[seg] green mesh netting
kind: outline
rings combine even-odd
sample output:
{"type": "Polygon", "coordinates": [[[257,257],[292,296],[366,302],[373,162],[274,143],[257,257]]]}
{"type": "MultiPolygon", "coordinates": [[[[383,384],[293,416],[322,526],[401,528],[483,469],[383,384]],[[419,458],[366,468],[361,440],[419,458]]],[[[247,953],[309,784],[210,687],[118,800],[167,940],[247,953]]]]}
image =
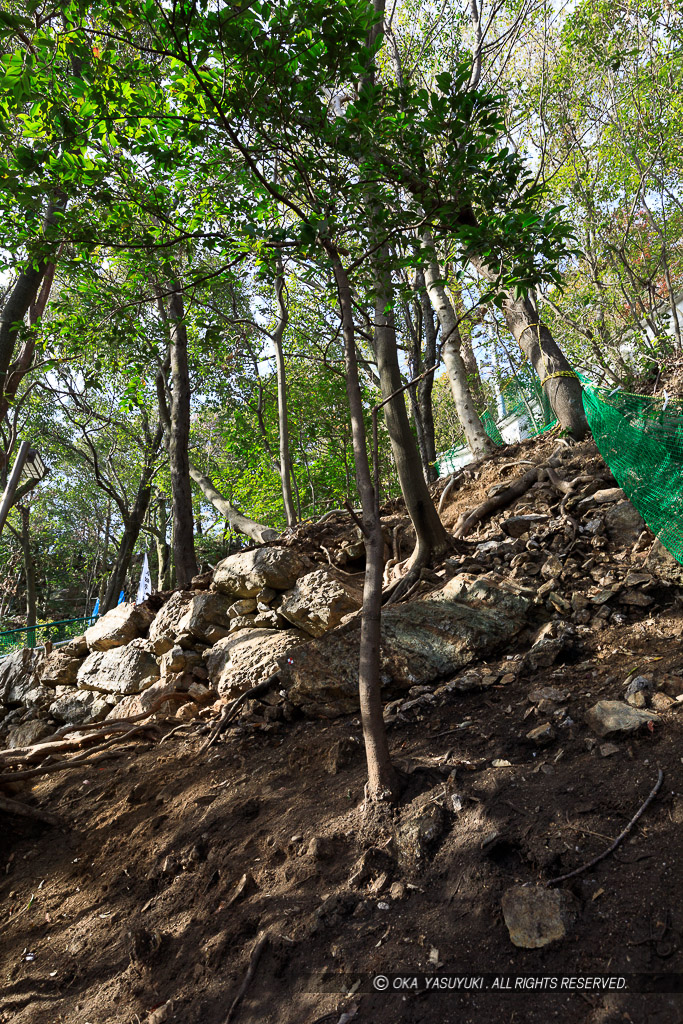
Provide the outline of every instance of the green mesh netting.
{"type": "Polygon", "coordinates": [[[499,446],[503,446],[503,440],[494,418],[492,414],[487,409],[481,416],[481,421],[486,433],[495,444],[499,446]]]}
{"type": "Polygon", "coordinates": [[[674,557],[683,564],[683,400],[657,396],[638,395],[591,385],[581,377],[584,386],[583,397],[585,412],[597,446],[617,481],[650,528],[674,557]]]}

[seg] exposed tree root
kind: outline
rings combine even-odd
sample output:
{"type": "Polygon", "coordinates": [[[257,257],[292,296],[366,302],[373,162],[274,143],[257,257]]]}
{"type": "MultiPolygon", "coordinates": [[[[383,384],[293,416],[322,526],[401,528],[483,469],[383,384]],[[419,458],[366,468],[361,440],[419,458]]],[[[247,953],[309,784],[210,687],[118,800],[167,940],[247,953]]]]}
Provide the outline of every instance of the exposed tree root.
{"type": "Polygon", "coordinates": [[[53,815],[49,813],[25,804],[19,801],[0,795],[0,810],[10,814],[27,818],[53,826],[60,825],[59,819],[53,815]]]}
{"type": "Polygon", "coordinates": [[[226,706],[222,713],[220,718],[213,728],[209,736],[195,756],[197,758],[206,752],[215,742],[230,722],[236,715],[239,709],[247,700],[265,695],[279,680],[279,676],[275,674],[264,681],[242,694],[235,700],[226,706]]]}
{"type": "Polygon", "coordinates": [[[31,769],[25,771],[9,772],[0,775],[0,782],[17,782],[65,770],[82,763],[90,758],[92,754],[107,750],[116,743],[146,732],[159,732],[156,726],[149,724],[133,726],[124,731],[119,731],[107,740],[92,747],[79,755],[65,760],[31,769]]]}
{"type": "Polygon", "coordinates": [[[233,1020],[237,1010],[253,978],[261,956],[265,947],[269,941],[270,937],[268,932],[264,932],[257,941],[251,955],[248,970],[237,994],[230,1007],[227,1015],[225,1019],[225,1024],[229,1024],[233,1020]]]}
{"type": "Polygon", "coordinates": [[[535,466],[494,495],[486,500],[472,511],[461,516],[454,531],[454,535],[457,539],[461,539],[468,535],[479,523],[490,517],[493,513],[509,504],[530,489],[532,485],[538,481],[540,470],[545,467],[535,466]]]}
{"type": "Polygon", "coordinates": [[[607,849],[587,863],[570,872],[547,881],[547,886],[552,886],[583,873],[596,865],[616,850],[619,845],[628,834],[658,793],[664,778],[663,771],[658,769],[658,778],[651,792],[626,827],[607,849]]]}

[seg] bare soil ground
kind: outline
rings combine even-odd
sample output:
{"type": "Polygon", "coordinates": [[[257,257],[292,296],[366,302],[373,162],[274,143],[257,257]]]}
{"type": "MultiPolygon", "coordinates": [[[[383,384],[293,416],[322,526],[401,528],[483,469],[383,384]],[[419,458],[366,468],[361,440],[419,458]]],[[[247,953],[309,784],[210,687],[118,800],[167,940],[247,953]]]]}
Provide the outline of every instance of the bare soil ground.
{"type": "MultiPolygon", "coordinates": [[[[392,754],[405,776],[405,792],[392,820],[372,827],[363,813],[365,768],[359,719],[275,721],[249,713],[217,746],[195,761],[201,736],[139,746],[97,766],[84,764],[44,778],[18,796],[59,815],[60,827],[5,818],[0,843],[0,1021],[15,1024],[163,1024],[224,1024],[260,934],[270,937],[234,1019],[239,1024],[336,1024],[345,1012],[357,1024],[483,1022],[613,1024],[624,1021],[670,1024],[683,1020],[682,994],[584,991],[373,991],[372,978],[379,974],[456,972],[530,975],[683,974],[680,827],[683,817],[681,701],[611,752],[584,724],[585,711],[599,699],[622,699],[624,680],[636,669],[673,697],[683,690],[683,614],[675,587],[655,594],[653,606],[631,609],[623,622],[575,638],[552,667],[505,674],[507,658],[524,650],[523,644],[476,668],[500,677],[483,692],[460,694],[439,690],[430,701],[401,710],[389,727],[392,754]],[[665,776],[661,791],[624,843],[597,867],[563,884],[577,900],[578,914],[564,939],[535,951],[512,946],[501,912],[501,894],[514,883],[546,881],[589,861],[619,834],[651,791],[661,767],[665,776]],[[416,809],[436,805],[443,809],[443,824],[422,863],[402,859],[391,837],[416,809]],[[541,685],[566,690],[569,724],[543,749],[526,740],[527,731],[544,719],[527,696],[541,685]],[[380,850],[364,877],[353,879],[359,860],[370,845],[380,850]]],[[[487,467],[484,477],[458,490],[445,515],[448,523],[480,501],[505,464],[526,456],[524,446],[487,467]]]]}

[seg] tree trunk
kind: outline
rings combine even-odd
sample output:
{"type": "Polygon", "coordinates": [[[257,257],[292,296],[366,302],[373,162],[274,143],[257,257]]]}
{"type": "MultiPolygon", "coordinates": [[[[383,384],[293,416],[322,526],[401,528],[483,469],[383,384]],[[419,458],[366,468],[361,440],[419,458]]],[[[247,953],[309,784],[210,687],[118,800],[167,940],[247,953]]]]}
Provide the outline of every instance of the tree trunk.
{"type": "Polygon", "coordinates": [[[288,526],[296,525],[297,520],[292,492],[290,446],[287,404],[287,394],[284,357],[282,339],[288,320],[288,311],[284,293],[284,276],[280,272],[274,281],[279,311],[279,320],[272,337],[275,351],[277,378],[279,441],[279,469],[281,480],[284,508],[288,526]]]}
{"type": "Polygon", "coordinates": [[[135,502],[131,511],[124,521],[124,529],[114,565],[104,596],[100,603],[100,614],[104,614],[117,605],[120,592],[123,588],[131,563],[135,547],[148,509],[151,493],[151,469],[147,469],[141,479],[136,496],[135,502]]]}
{"type": "Polygon", "coordinates": [[[377,495],[372,480],[368,459],[362,397],[359,379],[350,281],[333,244],[329,240],[324,244],[334,271],[340,305],[344,343],[347,397],[349,404],[357,485],[361,500],[366,557],[361,626],[359,665],[359,698],[368,770],[368,793],[372,801],[394,801],[398,794],[398,781],[391,760],[382,709],[380,670],[381,614],[384,540],[382,534],[377,495]]]}
{"type": "MultiPolygon", "coordinates": [[[[568,430],[576,440],[581,440],[588,433],[589,429],[583,406],[581,384],[547,326],[538,322],[538,316],[528,296],[516,300],[506,295],[503,301],[502,309],[508,328],[539,376],[542,386],[562,428],[568,430]]],[[[485,265],[481,259],[474,257],[470,261],[477,271],[488,281],[495,282],[496,274],[485,265]]]]}
{"type": "MultiPolygon", "coordinates": [[[[438,476],[435,465],[436,458],[435,437],[432,396],[434,384],[434,374],[430,374],[417,384],[417,397],[421,418],[425,450],[428,467],[426,478],[428,482],[434,482],[438,476]]],[[[434,313],[427,292],[424,274],[419,270],[416,275],[416,288],[422,311],[422,321],[425,337],[424,364],[427,368],[435,364],[437,359],[437,330],[434,321],[434,313]]]]}
{"type": "MultiPolygon", "coordinates": [[[[20,508],[21,516],[21,530],[20,539],[24,564],[26,583],[26,627],[35,627],[37,619],[37,602],[35,568],[30,535],[30,508],[23,504],[20,508]]],[[[27,646],[31,648],[35,647],[35,629],[29,629],[27,636],[27,646]]]]}
{"type": "MultiPolygon", "coordinates": [[[[463,428],[468,445],[475,458],[495,452],[495,445],[486,433],[476,409],[467,378],[467,369],[461,354],[461,338],[454,310],[441,279],[440,269],[436,261],[430,261],[425,268],[425,279],[428,293],[440,323],[442,340],[442,357],[445,364],[458,417],[463,428]]],[[[432,247],[431,235],[425,234],[423,239],[428,247],[432,247]]]]}
{"type": "Polygon", "coordinates": [[[157,560],[158,576],[157,589],[161,591],[170,588],[170,550],[167,538],[167,514],[166,503],[160,495],[158,502],[158,531],[156,535],[157,560]]]}
{"type": "Polygon", "coordinates": [[[394,314],[391,305],[391,287],[385,272],[381,270],[375,282],[376,298],[374,340],[382,397],[385,402],[384,413],[402,493],[416,534],[416,545],[410,560],[411,567],[422,567],[451,547],[451,541],[434,506],[423,474],[421,461],[415,439],[410,427],[403,393],[394,394],[403,387],[398,359],[394,314]]]}
{"type": "Polygon", "coordinates": [[[277,531],[257,523],[237,511],[216,489],[210,478],[200,471],[190,462],[189,467],[190,476],[198,485],[205,496],[226,518],[234,530],[247,536],[259,543],[264,543],[274,540],[278,537],[277,531]]]}
{"type": "Polygon", "coordinates": [[[198,571],[194,547],[194,527],[189,462],[190,404],[190,387],[187,348],[187,332],[184,320],[184,306],[182,293],[178,282],[173,282],[169,306],[171,385],[169,452],[173,508],[174,536],[174,558],[178,585],[185,588],[198,571]]]}

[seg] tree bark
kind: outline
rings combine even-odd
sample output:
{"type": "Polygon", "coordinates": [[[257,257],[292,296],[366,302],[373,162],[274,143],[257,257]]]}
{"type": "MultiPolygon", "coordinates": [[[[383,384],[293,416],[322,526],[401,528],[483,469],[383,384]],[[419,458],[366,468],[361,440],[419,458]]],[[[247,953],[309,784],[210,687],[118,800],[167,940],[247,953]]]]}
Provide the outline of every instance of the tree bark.
{"type": "Polygon", "coordinates": [[[426,566],[434,558],[450,548],[451,542],[433,503],[423,474],[422,465],[415,439],[410,427],[403,393],[396,394],[403,386],[398,359],[394,314],[391,305],[391,287],[385,270],[381,269],[375,282],[376,298],[374,340],[382,397],[385,401],[384,413],[402,493],[416,534],[416,545],[410,559],[410,568],[426,566]]]}
{"type": "Polygon", "coordinates": [[[279,464],[284,508],[288,526],[296,525],[297,520],[292,491],[291,476],[292,478],[287,402],[287,393],[284,356],[282,340],[288,321],[288,311],[284,293],[285,287],[283,274],[279,273],[274,284],[279,311],[279,319],[272,337],[275,352],[277,381],[279,439],[279,464]]]}
{"type": "Polygon", "coordinates": [[[197,484],[207,499],[212,503],[214,507],[224,515],[233,529],[248,536],[259,543],[264,543],[274,540],[278,537],[277,531],[263,525],[259,524],[238,512],[217,490],[208,476],[200,471],[190,462],[189,467],[190,476],[197,484]]]}
{"type": "Polygon", "coordinates": [[[381,616],[384,542],[381,527],[378,498],[373,482],[368,460],[364,414],[358,368],[350,282],[339,255],[331,241],[323,242],[331,262],[339,296],[344,344],[347,396],[349,404],[357,486],[361,500],[366,557],[361,626],[359,665],[359,698],[368,770],[368,791],[371,801],[394,801],[398,794],[398,781],[391,760],[382,709],[380,671],[381,616]]]}
{"type": "MultiPolygon", "coordinates": [[[[436,457],[434,419],[432,398],[434,383],[434,374],[430,374],[417,384],[417,397],[421,418],[425,450],[428,467],[426,478],[428,482],[434,482],[438,476],[435,465],[436,457]]],[[[424,364],[426,368],[435,365],[437,359],[437,330],[434,320],[434,312],[428,296],[423,272],[419,269],[416,275],[416,289],[422,312],[422,323],[425,337],[424,364]]]]}
{"type": "Polygon", "coordinates": [[[151,482],[152,471],[150,467],[145,470],[139,484],[134,504],[129,514],[124,520],[124,528],[113,569],[110,576],[104,596],[100,604],[100,614],[107,612],[117,605],[120,592],[123,588],[131,563],[134,551],[149,505],[152,487],[151,482]]]}
{"type": "MultiPolygon", "coordinates": [[[[538,322],[538,316],[531,301],[527,296],[517,299],[505,295],[502,309],[508,328],[539,376],[542,386],[562,428],[568,430],[576,440],[581,440],[590,431],[583,407],[581,384],[547,326],[538,322]]],[[[473,257],[470,261],[476,270],[488,281],[495,282],[496,274],[485,265],[481,259],[473,257]]]]}
{"type": "Polygon", "coordinates": [[[187,347],[187,333],[184,317],[184,306],[182,293],[178,283],[174,280],[169,305],[171,389],[169,447],[174,529],[174,558],[178,585],[186,587],[198,570],[194,547],[194,526],[188,452],[190,428],[190,388],[187,347]]]}
{"type": "MultiPolygon", "coordinates": [[[[424,271],[428,294],[436,312],[441,329],[442,343],[442,357],[445,364],[458,417],[463,428],[468,445],[476,459],[495,452],[495,445],[486,433],[476,409],[467,378],[467,369],[461,354],[461,339],[455,312],[442,281],[439,265],[436,261],[430,259],[424,271]]],[[[426,232],[422,239],[430,249],[433,245],[431,236],[426,232]]]]}
{"type": "Polygon", "coordinates": [[[30,533],[30,508],[23,504],[20,508],[21,518],[21,527],[20,540],[23,556],[26,584],[26,624],[29,629],[27,636],[27,646],[31,648],[35,647],[35,630],[31,630],[30,627],[35,627],[37,619],[37,599],[35,565],[33,556],[30,533]]]}

